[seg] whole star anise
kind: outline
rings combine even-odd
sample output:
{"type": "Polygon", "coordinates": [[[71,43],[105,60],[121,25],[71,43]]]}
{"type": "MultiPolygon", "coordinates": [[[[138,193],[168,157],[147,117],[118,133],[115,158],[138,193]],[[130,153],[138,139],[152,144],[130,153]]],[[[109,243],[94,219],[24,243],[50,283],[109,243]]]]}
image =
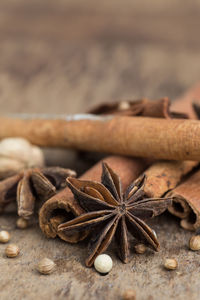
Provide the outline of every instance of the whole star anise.
{"type": "Polygon", "coordinates": [[[97,256],[106,250],[115,235],[119,248],[119,256],[124,263],[128,262],[130,255],[130,241],[128,232],[135,238],[151,247],[157,252],[159,248],[159,243],[154,231],[142,220],[151,218],[160,214],[164,211],[171,202],[171,199],[155,198],[147,199],[144,194],[145,174],[130,185],[123,194],[120,179],[107,164],[103,163],[102,183],[80,180],[73,178],[68,178],[66,182],[80,205],[86,212],[72,220],[62,224],[57,228],[61,231],[79,231],[93,228],[92,237],[89,243],[89,256],[86,260],[86,265],[91,266],[97,256]]]}
{"type": "Polygon", "coordinates": [[[44,168],[32,168],[22,171],[16,175],[14,175],[1,181],[0,182],[0,212],[2,212],[7,205],[13,201],[17,200],[18,211],[18,215],[26,219],[30,218],[34,211],[35,203],[36,200],[42,200],[44,201],[56,194],[58,191],[66,186],[66,178],[69,176],[76,176],[75,172],[71,170],[58,167],[48,167],[44,168]]]}

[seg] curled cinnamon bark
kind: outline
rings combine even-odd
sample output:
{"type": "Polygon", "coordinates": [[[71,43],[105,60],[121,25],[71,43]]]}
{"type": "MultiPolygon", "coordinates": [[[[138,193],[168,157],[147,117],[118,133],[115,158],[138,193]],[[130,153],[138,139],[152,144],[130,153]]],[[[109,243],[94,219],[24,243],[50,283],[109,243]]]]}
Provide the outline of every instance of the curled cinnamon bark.
{"type": "MultiPolygon", "coordinates": [[[[66,241],[71,243],[75,243],[83,239],[87,236],[87,232],[79,232],[75,234],[71,234],[67,232],[58,232],[57,228],[60,224],[69,220],[83,213],[83,211],[74,198],[68,187],[63,190],[44,203],[40,211],[39,215],[39,219],[40,227],[47,237],[54,238],[58,235],[62,239],[66,241]]],[[[103,161],[109,164],[114,170],[120,174],[121,179],[124,189],[135,179],[140,175],[147,166],[148,162],[144,160],[127,158],[119,156],[111,156],[103,159],[103,161]]],[[[82,175],[80,178],[90,180],[96,181],[100,181],[101,177],[102,167],[102,161],[100,161],[94,166],[82,175]]]]}
{"type": "Polygon", "coordinates": [[[174,111],[179,113],[183,113],[188,115],[190,119],[197,119],[197,115],[192,106],[192,103],[200,104],[200,82],[199,82],[191,88],[182,96],[172,103],[171,108],[174,111]]]}
{"type": "Polygon", "coordinates": [[[182,219],[180,224],[184,228],[190,230],[194,230],[200,227],[200,170],[196,172],[173,190],[166,195],[168,197],[173,197],[173,205],[169,208],[168,208],[171,213],[176,216],[181,218],[182,219]]]}
{"type": "Polygon", "coordinates": [[[175,119],[171,120],[165,119],[144,117],[110,116],[96,117],[92,115],[84,115],[80,116],[75,116],[70,120],[42,120],[37,119],[31,120],[24,120],[4,118],[0,118],[0,138],[7,136],[22,136],[28,139],[33,143],[38,145],[45,146],[63,147],[89,151],[110,153],[138,157],[149,157],[158,159],[177,160],[200,160],[200,122],[196,120],[191,120],[175,119]]]}
{"type": "Polygon", "coordinates": [[[184,175],[188,174],[198,163],[199,162],[191,161],[171,161],[167,162],[163,161],[165,162],[156,162],[145,171],[146,179],[145,185],[144,188],[145,192],[148,196],[149,197],[160,197],[170,190],[171,190],[176,187],[179,182],[180,182],[184,175]]]}

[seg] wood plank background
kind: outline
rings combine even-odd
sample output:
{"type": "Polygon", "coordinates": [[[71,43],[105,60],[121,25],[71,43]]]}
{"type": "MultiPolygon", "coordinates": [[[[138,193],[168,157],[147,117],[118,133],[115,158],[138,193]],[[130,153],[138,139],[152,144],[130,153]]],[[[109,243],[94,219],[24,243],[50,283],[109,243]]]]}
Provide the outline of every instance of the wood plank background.
{"type": "MultiPolygon", "coordinates": [[[[68,0],[0,0],[0,101],[1,113],[27,112],[32,113],[68,113],[83,112],[98,102],[119,99],[146,97],[154,98],[169,96],[172,100],[200,79],[200,41],[199,37],[200,19],[200,1],[167,0],[152,1],[138,0],[134,1],[128,0],[76,1],[68,0]]],[[[188,240],[191,235],[180,228],[177,219],[165,215],[154,220],[151,224],[158,234],[162,247],[160,252],[154,255],[150,250],[143,256],[135,255],[130,264],[124,265],[116,258],[114,245],[109,251],[114,261],[114,268],[108,276],[101,276],[92,269],[85,268],[84,263],[86,248],[84,243],[76,246],[68,245],[59,240],[47,240],[41,233],[37,224],[25,231],[15,229],[16,214],[11,214],[0,217],[0,228],[10,230],[12,234],[12,241],[21,247],[21,255],[17,259],[11,260],[6,259],[3,254],[5,246],[0,244],[0,299],[112,299],[121,299],[121,293],[128,287],[136,290],[138,299],[150,300],[171,299],[199,299],[199,265],[199,253],[188,252],[188,240]],[[42,256],[47,256],[55,260],[58,266],[56,273],[46,277],[38,274],[35,270],[35,265],[42,256]],[[180,268],[174,272],[166,272],[162,267],[163,259],[168,256],[177,258],[180,268]]],[[[84,160],[64,151],[58,151],[53,155],[49,149],[46,153],[48,163],[74,167],[78,172],[86,167],[84,160]]]]}

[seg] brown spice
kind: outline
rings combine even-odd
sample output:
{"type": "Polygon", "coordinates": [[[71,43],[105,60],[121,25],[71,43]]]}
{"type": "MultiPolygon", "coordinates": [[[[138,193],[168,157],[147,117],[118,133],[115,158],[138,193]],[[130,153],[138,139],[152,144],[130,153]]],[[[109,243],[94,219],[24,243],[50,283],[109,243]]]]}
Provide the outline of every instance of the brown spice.
{"type": "Polygon", "coordinates": [[[58,226],[58,230],[64,231],[77,232],[94,229],[93,235],[89,244],[89,256],[86,260],[86,265],[91,266],[97,256],[107,249],[114,236],[116,237],[119,248],[119,256],[124,263],[128,262],[130,254],[130,244],[128,236],[128,230],[133,237],[140,241],[144,241],[146,245],[157,251],[159,250],[159,243],[154,233],[148,225],[142,220],[156,216],[162,213],[167,207],[171,203],[171,199],[151,198],[145,198],[144,186],[145,176],[142,177],[135,181],[122,194],[122,188],[120,178],[107,164],[103,163],[102,182],[101,184],[94,181],[86,181],[75,179],[69,177],[67,180],[68,185],[80,205],[86,212],[74,219],[58,226]]]}
{"type": "Polygon", "coordinates": [[[48,258],[44,258],[38,263],[37,268],[38,272],[42,273],[40,274],[48,275],[52,273],[55,269],[56,264],[51,260],[48,258]]]}
{"type": "Polygon", "coordinates": [[[200,235],[196,235],[192,236],[189,242],[189,246],[191,250],[196,251],[200,250],[200,235]]]}
{"type": "Polygon", "coordinates": [[[10,203],[17,199],[18,209],[18,215],[26,219],[30,218],[33,213],[36,199],[42,200],[46,200],[52,196],[56,194],[57,191],[63,188],[66,184],[66,177],[70,175],[75,176],[76,173],[74,171],[57,167],[51,167],[49,168],[32,168],[19,173],[0,182],[0,207],[1,211],[10,203]]]}
{"type": "Polygon", "coordinates": [[[25,120],[4,118],[0,118],[0,138],[10,135],[19,135],[28,139],[33,143],[41,146],[60,147],[73,148],[73,149],[134,156],[141,157],[150,157],[158,159],[177,160],[200,160],[200,122],[195,120],[182,120],[178,119],[168,120],[159,118],[118,116],[114,117],[95,117],[91,115],[85,116],[76,116],[68,121],[64,120],[49,120],[45,119],[25,120]]]}
{"type": "Polygon", "coordinates": [[[10,258],[13,258],[19,255],[20,251],[19,247],[17,245],[13,244],[10,244],[6,247],[5,252],[6,256],[10,258]]]}
{"type": "MultiPolygon", "coordinates": [[[[129,116],[142,116],[146,117],[165,118],[172,118],[175,114],[170,112],[170,101],[169,99],[165,97],[158,100],[153,101],[145,98],[140,100],[130,101],[131,100],[123,101],[118,101],[111,103],[104,103],[97,106],[91,109],[88,113],[90,113],[100,115],[109,115],[109,114],[129,116]]],[[[175,115],[176,117],[187,118],[187,114],[180,114],[176,113],[175,115]]]]}
{"type": "Polygon", "coordinates": [[[134,290],[130,289],[128,290],[127,290],[123,293],[122,298],[122,300],[136,300],[136,292],[134,290]]]}
{"type": "Polygon", "coordinates": [[[168,208],[170,212],[178,217],[182,218],[181,225],[186,229],[193,230],[197,229],[200,225],[200,203],[199,198],[200,192],[200,188],[199,184],[200,180],[200,170],[196,172],[173,190],[167,194],[167,197],[173,197],[173,204],[172,206],[168,208]]]}
{"type": "Polygon", "coordinates": [[[96,117],[89,115],[87,116],[76,116],[68,121],[62,120],[41,120],[43,119],[27,120],[0,118],[0,138],[10,135],[20,135],[30,140],[31,142],[41,146],[59,147],[74,148],[72,149],[91,151],[134,156],[141,157],[151,157],[159,159],[176,160],[200,160],[200,125],[199,121],[193,120],[182,120],[178,119],[168,120],[159,118],[118,116],[116,117],[96,117]],[[34,134],[31,133],[34,129],[34,134]]]}
{"type": "Polygon", "coordinates": [[[28,220],[25,219],[20,217],[19,219],[18,217],[16,224],[17,228],[22,229],[26,229],[29,225],[29,224],[28,220]]]}
{"type": "MultiPolygon", "coordinates": [[[[146,180],[144,190],[145,188],[145,193],[150,197],[160,197],[170,190],[171,190],[176,187],[183,177],[190,172],[193,168],[197,166],[198,162],[192,161],[170,161],[168,162],[164,161],[160,161],[162,162],[157,162],[153,164],[146,170],[145,169],[146,180]]],[[[170,193],[170,197],[172,198],[172,196],[170,193]]]]}
{"type": "Polygon", "coordinates": [[[134,246],[135,252],[138,254],[144,254],[145,253],[147,248],[146,247],[144,244],[140,243],[138,243],[138,244],[134,246]]]}
{"type": "Polygon", "coordinates": [[[197,83],[197,84],[193,86],[188,90],[186,91],[184,95],[172,102],[171,109],[180,113],[183,113],[189,115],[189,118],[192,119],[197,119],[197,116],[192,106],[192,102],[199,103],[200,97],[200,83],[197,83]]]}
{"type": "MultiPolygon", "coordinates": [[[[83,210],[78,203],[74,198],[72,193],[69,188],[65,188],[60,192],[44,203],[40,211],[39,215],[39,219],[40,227],[44,233],[48,238],[53,238],[57,236],[66,241],[72,243],[76,243],[83,239],[87,236],[87,232],[77,232],[76,234],[68,232],[58,232],[58,225],[67,221],[83,213],[83,210]]],[[[109,156],[103,160],[110,165],[115,171],[121,175],[121,180],[124,187],[125,188],[134,180],[139,176],[148,164],[148,162],[144,160],[140,159],[133,159],[125,157],[117,156],[109,156]]],[[[89,180],[100,181],[101,177],[102,165],[102,161],[100,161],[90,169],[81,176],[80,179],[89,180]]]]}
{"type": "Polygon", "coordinates": [[[178,267],[178,263],[176,259],[171,258],[167,258],[169,259],[166,259],[164,263],[164,267],[169,270],[174,270],[178,267]]]}

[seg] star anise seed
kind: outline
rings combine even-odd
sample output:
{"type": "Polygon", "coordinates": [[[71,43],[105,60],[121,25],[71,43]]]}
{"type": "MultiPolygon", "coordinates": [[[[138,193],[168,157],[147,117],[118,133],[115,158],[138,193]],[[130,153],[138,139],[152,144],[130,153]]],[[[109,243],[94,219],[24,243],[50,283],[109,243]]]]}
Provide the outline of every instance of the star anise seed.
{"type": "Polygon", "coordinates": [[[69,176],[76,176],[75,172],[69,169],[65,169],[58,167],[47,167],[45,168],[31,168],[21,172],[18,174],[10,177],[0,182],[0,211],[2,212],[5,207],[10,203],[17,200],[18,212],[18,216],[28,219],[32,215],[34,211],[35,203],[36,199],[44,201],[56,194],[60,190],[66,186],[66,178],[69,176]]]}
{"type": "Polygon", "coordinates": [[[73,178],[68,178],[67,183],[79,204],[87,212],[71,220],[62,224],[57,228],[61,231],[68,231],[75,232],[83,230],[93,229],[92,237],[89,243],[89,256],[86,260],[86,265],[91,266],[97,256],[106,250],[115,235],[119,248],[119,256],[124,263],[128,262],[130,255],[130,241],[128,232],[136,239],[157,251],[159,250],[160,245],[154,232],[143,220],[154,217],[164,212],[167,207],[171,203],[171,199],[155,198],[147,199],[144,192],[145,174],[130,185],[124,193],[122,193],[122,188],[120,179],[106,163],[103,162],[102,183],[80,180],[73,178]]]}

